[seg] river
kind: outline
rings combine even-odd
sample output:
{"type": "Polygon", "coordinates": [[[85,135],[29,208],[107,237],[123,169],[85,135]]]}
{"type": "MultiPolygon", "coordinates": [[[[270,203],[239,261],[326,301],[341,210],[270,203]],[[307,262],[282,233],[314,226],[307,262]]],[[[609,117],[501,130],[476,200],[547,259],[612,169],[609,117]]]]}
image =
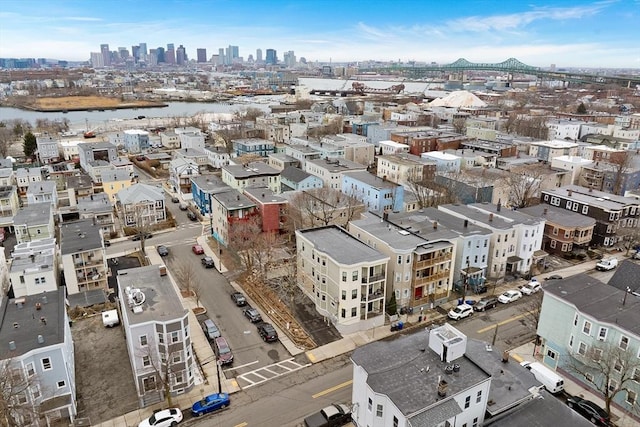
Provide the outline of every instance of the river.
{"type": "Polygon", "coordinates": [[[219,114],[221,116],[230,115],[243,108],[254,107],[269,113],[269,105],[278,104],[282,98],[277,96],[269,96],[261,97],[257,96],[252,98],[244,98],[240,97],[236,100],[231,102],[217,103],[195,102],[168,102],[166,107],[110,110],[100,111],[71,111],[67,113],[57,112],[39,112],[9,107],[0,107],[0,121],[19,119],[25,120],[35,125],[36,119],[48,119],[52,121],[68,119],[71,129],[81,130],[87,127],[92,128],[102,125],[109,121],[133,119],[139,116],[151,118],[191,117],[201,113],[219,114]]]}

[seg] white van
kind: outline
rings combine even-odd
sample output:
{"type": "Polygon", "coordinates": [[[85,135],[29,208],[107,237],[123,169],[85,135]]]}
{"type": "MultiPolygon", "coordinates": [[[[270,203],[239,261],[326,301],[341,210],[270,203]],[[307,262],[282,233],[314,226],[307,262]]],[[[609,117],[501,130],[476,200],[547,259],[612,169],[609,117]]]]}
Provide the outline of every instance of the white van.
{"type": "Polygon", "coordinates": [[[558,393],[564,390],[564,383],[563,378],[554,371],[550,369],[538,362],[532,362],[524,361],[520,363],[525,369],[529,369],[536,379],[551,393],[558,393]]]}

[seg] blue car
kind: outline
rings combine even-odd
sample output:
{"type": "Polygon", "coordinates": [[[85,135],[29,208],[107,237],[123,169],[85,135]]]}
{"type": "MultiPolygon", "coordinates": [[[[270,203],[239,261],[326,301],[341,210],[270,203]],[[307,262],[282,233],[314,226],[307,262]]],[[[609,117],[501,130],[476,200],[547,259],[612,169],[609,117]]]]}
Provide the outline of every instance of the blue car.
{"type": "Polygon", "coordinates": [[[217,393],[210,395],[206,396],[205,398],[194,403],[191,410],[193,416],[201,416],[211,412],[217,411],[225,408],[230,405],[230,399],[228,393],[217,393]]]}

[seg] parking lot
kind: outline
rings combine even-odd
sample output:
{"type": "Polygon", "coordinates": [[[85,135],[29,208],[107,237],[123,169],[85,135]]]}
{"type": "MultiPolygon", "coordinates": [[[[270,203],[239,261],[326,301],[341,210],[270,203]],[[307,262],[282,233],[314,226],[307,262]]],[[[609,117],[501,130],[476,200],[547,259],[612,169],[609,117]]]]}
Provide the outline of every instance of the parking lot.
{"type": "Polygon", "coordinates": [[[88,419],[91,425],[95,425],[131,411],[138,409],[138,400],[126,346],[125,337],[121,327],[104,328],[100,314],[74,321],[72,328],[72,334],[75,346],[76,379],[78,407],[78,418],[88,419]]]}

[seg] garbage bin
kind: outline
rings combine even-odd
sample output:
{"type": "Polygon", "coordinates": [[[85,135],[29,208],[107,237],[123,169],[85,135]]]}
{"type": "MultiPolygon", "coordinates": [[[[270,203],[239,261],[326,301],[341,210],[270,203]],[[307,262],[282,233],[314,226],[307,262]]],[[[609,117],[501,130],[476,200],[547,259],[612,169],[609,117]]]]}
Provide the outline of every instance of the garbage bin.
{"type": "Polygon", "coordinates": [[[418,320],[418,322],[422,322],[422,315],[419,315],[418,320]]]}
{"type": "Polygon", "coordinates": [[[463,298],[459,298],[457,301],[457,305],[462,305],[464,302],[463,298]]]}
{"type": "Polygon", "coordinates": [[[402,330],[403,328],[403,322],[401,321],[400,320],[397,324],[397,330],[402,330]]]}

